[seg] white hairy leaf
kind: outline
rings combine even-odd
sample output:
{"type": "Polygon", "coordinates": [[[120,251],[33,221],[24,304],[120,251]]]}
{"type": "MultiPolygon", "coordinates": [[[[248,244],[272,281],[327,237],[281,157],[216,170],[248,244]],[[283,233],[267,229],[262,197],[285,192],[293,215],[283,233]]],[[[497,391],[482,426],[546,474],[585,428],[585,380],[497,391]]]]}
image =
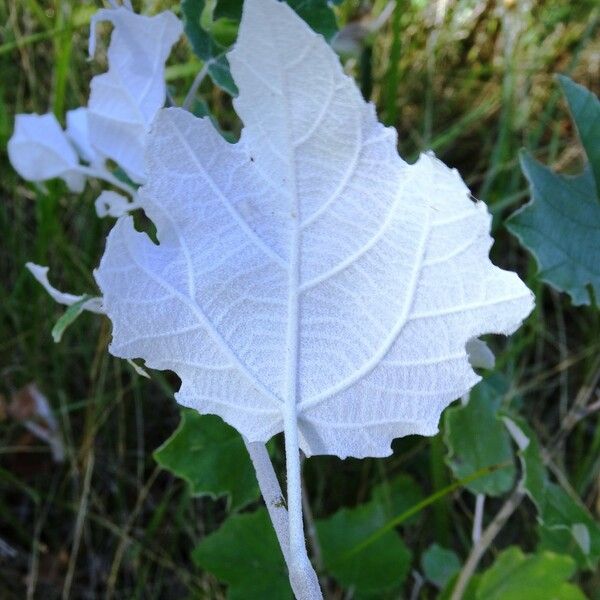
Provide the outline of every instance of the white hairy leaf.
{"type": "Polygon", "coordinates": [[[30,181],[40,182],[59,177],[63,179],[72,191],[79,192],[83,190],[85,183],[85,177],[77,171],[79,164],[78,156],[54,115],[50,113],[44,115],[30,114],[20,114],[16,116],[14,133],[8,143],[8,153],[11,164],[21,177],[30,181]]]}
{"type": "Polygon", "coordinates": [[[66,135],[77,150],[81,158],[88,163],[95,164],[102,162],[100,155],[92,146],[89,135],[88,116],[88,110],[84,106],[73,110],[67,111],[66,118],[67,125],[66,130],[66,135]]]}
{"type": "Polygon", "coordinates": [[[136,14],[124,7],[100,10],[92,17],[89,48],[91,57],[95,51],[95,27],[99,21],[110,21],[114,26],[108,51],[108,71],[92,79],[88,116],[90,135],[93,144],[101,153],[117,162],[135,182],[143,182],[145,178],[143,159],[145,139],[150,125],[158,110],[164,106],[166,94],[164,76],[165,62],[173,45],[181,37],[182,25],[172,12],[167,11],[151,17],[136,14]]]}
{"type": "Polygon", "coordinates": [[[228,58],[240,93],[233,103],[245,126],[239,144],[228,144],[207,119],[198,119],[180,109],[161,110],[149,136],[146,160],[148,178],[140,193],[140,203],[157,228],[159,244],[134,229],[131,217],[121,217],[109,236],[106,251],[96,274],[113,327],[112,354],[127,358],[144,358],[148,367],[174,370],[182,380],[177,400],[204,413],[217,413],[251,441],[264,441],[282,430],[291,409],[297,418],[299,442],[304,453],[362,457],[389,455],[391,439],[407,434],[436,434],[441,410],[479,381],[470,365],[465,347],[469,340],[484,333],[512,333],[532,308],[532,295],[516,275],[497,268],[490,261],[490,216],[483,202],[473,202],[459,175],[428,154],[411,166],[397,156],[395,131],[378,124],[373,106],[367,105],[325,41],[311,31],[286,4],[270,0],[246,0],[237,43],[228,58]]]}
{"type": "Polygon", "coordinates": [[[104,190],[96,200],[95,205],[97,216],[101,218],[108,216],[119,217],[127,213],[132,205],[124,196],[114,191],[104,190]]]}
{"type": "Polygon", "coordinates": [[[26,266],[33,276],[44,288],[54,301],[62,305],[71,306],[85,300],[82,306],[82,310],[85,310],[96,313],[103,313],[102,302],[102,298],[97,297],[85,299],[87,296],[62,292],[49,283],[48,275],[49,267],[40,265],[34,263],[28,262],[26,266]]]}

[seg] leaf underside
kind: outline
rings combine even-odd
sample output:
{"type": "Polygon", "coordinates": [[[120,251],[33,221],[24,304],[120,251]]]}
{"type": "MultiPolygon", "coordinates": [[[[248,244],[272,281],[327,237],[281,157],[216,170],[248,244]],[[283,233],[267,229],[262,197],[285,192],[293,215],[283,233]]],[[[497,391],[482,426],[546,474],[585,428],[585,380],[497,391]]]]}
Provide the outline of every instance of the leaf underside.
{"type": "Polygon", "coordinates": [[[435,434],[442,409],[478,381],[465,351],[467,341],[484,333],[511,333],[531,310],[533,297],[515,274],[498,269],[488,260],[490,217],[483,203],[473,203],[459,175],[428,154],[411,166],[397,156],[395,131],[378,124],[373,106],[365,104],[353,81],[344,74],[335,53],[287,5],[271,0],[246,0],[237,42],[228,58],[239,93],[233,104],[245,125],[239,144],[226,143],[208,119],[199,119],[179,109],[163,109],[153,125],[146,153],[147,181],[140,192],[142,206],[157,228],[159,245],[135,230],[131,218],[121,218],[110,235],[97,276],[114,329],[111,352],[119,357],[143,357],[149,367],[174,370],[183,381],[176,400],[203,413],[217,413],[251,441],[265,441],[282,430],[284,409],[291,406],[297,416],[300,446],[304,452],[360,457],[389,455],[391,440],[404,434],[435,434]]]}

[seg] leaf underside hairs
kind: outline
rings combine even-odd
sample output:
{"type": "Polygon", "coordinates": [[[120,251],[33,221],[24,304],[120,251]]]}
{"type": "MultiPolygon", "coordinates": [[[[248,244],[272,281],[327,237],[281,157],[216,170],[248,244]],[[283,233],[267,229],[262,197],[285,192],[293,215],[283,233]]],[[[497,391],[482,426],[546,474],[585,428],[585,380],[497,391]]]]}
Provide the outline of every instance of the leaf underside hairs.
{"type": "Polygon", "coordinates": [[[512,333],[533,307],[532,295],[516,275],[499,269],[489,261],[490,218],[484,203],[473,203],[460,176],[426,153],[412,166],[397,156],[395,131],[379,125],[372,105],[365,103],[353,81],[344,74],[335,53],[287,5],[271,0],[246,0],[237,41],[228,58],[239,93],[233,103],[245,126],[239,143],[231,145],[220,136],[209,119],[199,119],[181,109],[165,109],[156,117],[147,141],[144,183],[138,201],[157,228],[158,245],[134,228],[131,217],[121,218],[109,235],[106,250],[96,275],[113,328],[112,354],[126,358],[144,358],[148,367],[174,370],[183,381],[176,400],[201,412],[218,414],[250,441],[263,442],[282,430],[285,435],[288,492],[290,577],[297,596],[319,597],[306,555],[301,509],[299,453],[362,457],[388,455],[393,438],[410,434],[435,434],[441,410],[477,382],[465,349],[466,342],[484,333],[512,333]]]}

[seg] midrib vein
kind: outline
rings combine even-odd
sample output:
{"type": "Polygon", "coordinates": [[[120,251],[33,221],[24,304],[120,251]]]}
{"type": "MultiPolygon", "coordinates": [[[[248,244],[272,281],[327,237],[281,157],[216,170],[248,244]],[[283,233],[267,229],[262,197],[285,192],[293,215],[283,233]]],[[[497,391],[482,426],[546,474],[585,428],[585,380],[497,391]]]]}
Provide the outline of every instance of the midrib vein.
{"type": "Polygon", "coordinates": [[[280,77],[288,152],[288,175],[290,179],[290,215],[293,225],[291,229],[288,278],[288,322],[286,334],[286,351],[285,406],[284,411],[286,419],[296,420],[297,416],[298,364],[299,354],[299,293],[300,271],[300,209],[296,175],[296,149],[292,139],[291,124],[291,117],[289,109],[287,90],[288,85],[286,67],[279,62],[280,68],[280,77]]]}

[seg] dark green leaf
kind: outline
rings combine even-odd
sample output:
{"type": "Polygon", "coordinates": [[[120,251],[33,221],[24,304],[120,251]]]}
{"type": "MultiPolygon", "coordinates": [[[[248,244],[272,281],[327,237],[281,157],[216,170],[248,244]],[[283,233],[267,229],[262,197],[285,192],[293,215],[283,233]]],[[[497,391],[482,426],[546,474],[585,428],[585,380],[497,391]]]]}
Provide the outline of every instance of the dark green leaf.
{"type": "Polygon", "coordinates": [[[239,22],[241,18],[243,0],[218,0],[213,13],[215,20],[223,18],[239,22]]]}
{"type": "Polygon", "coordinates": [[[334,36],[337,31],[337,25],[335,16],[328,3],[327,0],[287,0],[287,2],[294,10],[314,31],[323,35],[328,41],[334,36]]]}
{"type": "Polygon", "coordinates": [[[228,494],[232,510],[237,510],[259,497],[259,491],[253,468],[242,439],[237,431],[225,423],[218,417],[211,415],[201,415],[192,409],[182,409],[180,425],[170,438],[154,452],[154,457],[161,466],[187,481],[190,485],[192,494],[198,496],[208,495],[214,497],[228,494]]]}
{"type": "MultiPolygon", "coordinates": [[[[316,32],[321,34],[329,41],[337,31],[337,25],[335,16],[327,0],[287,0],[287,2],[302,19],[316,32]]],[[[242,10],[242,0],[218,0],[214,12],[214,19],[224,18],[239,22],[242,10]]]]}
{"type": "MultiPolygon", "coordinates": [[[[384,517],[386,522],[416,505],[423,499],[422,488],[408,475],[404,474],[396,477],[392,480],[381,483],[374,488],[372,494],[372,501],[379,505],[384,514],[384,517]]],[[[405,523],[409,524],[418,519],[418,514],[406,520],[405,523]]]]}
{"type": "Polygon", "coordinates": [[[504,420],[519,449],[523,473],[522,486],[536,506],[541,527],[541,547],[562,552],[571,549],[579,565],[592,569],[596,567],[600,559],[600,526],[594,519],[587,509],[579,500],[572,497],[563,489],[549,480],[542,458],[539,443],[535,434],[523,419],[513,416],[505,416],[504,420]]]}
{"type": "Polygon", "coordinates": [[[574,585],[567,583],[575,571],[575,562],[571,557],[547,552],[543,552],[532,555],[525,555],[518,547],[511,547],[498,556],[493,566],[482,574],[475,595],[476,600],[585,600],[584,594],[574,585]]]}
{"type": "Polygon", "coordinates": [[[382,535],[366,549],[349,555],[349,550],[360,543],[385,524],[392,516],[403,511],[414,502],[419,500],[421,493],[419,489],[410,478],[402,477],[384,486],[379,486],[374,490],[372,501],[351,509],[342,509],[329,518],[316,522],[317,529],[326,569],[344,586],[355,589],[355,598],[365,598],[380,594],[401,585],[407,575],[411,558],[410,552],[396,531],[388,531],[382,535]]]}
{"type": "Polygon", "coordinates": [[[592,170],[596,184],[597,198],[600,198],[600,101],[593,93],[565,76],[558,76],[564,94],[566,98],[582,144],[584,148],[592,170]]]}
{"type": "Polygon", "coordinates": [[[292,596],[284,560],[266,509],[262,508],[253,513],[232,515],[216,532],[204,538],[192,553],[193,561],[202,568],[212,573],[221,581],[229,585],[228,596],[229,600],[291,600],[292,596]]]}
{"type": "Polygon", "coordinates": [[[424,573],[428,580],[435,584],[438,588],[443,588],[448,582],[460,569],[460,561],[456,553],[451,550],[446,549],[437,544],[432,544],[423,555],[422,560],[422,566],[424,573]]]}
{"type": "Polygon", "coordinates": [[[592,300],[588,287],[593,288],[595,297],[600,298],[600,180],[600,103],[591,93],[566,78],[560,79],[589,161],[583,173],[574,177],[556,174],[525,152],[521,153],[521,167],[530,184],[531,201],[512,215],[506,226],[534,256],[537,262],[541,279],[560,291],[567,292],[575,305],[590,304],[592,300]]]}
{"type": "Polygon", "coordinates": [[[206,4],[204,0],[182,0],[182,12],[184,17],[185,31],[194,51],[208,65],[208,72],[215,83],[233,96],[237,95],[237,89],[230,73],[229,64],[225,55],[226,49],[213,39],[212,35],[205,27],[207,21],[212,22],[212,14],[205,15],[206,4]]]}
{"type": "Polygon", "coordinates": [[[516,473],[510,438],[502,422],[497,415],[497,404],[486,392],[486,383],[482,382],[471,392],[468,404],[447,409],[444,416],[444,437],[448,452],[446,459],[456,478],[461,479],[474,472],[485,467],[507,463],[506,467],[498,469],[486,476],[476,480],[467,485],[468,489],[476,494],[480,493],[492,496],[502,495],[513,487],[516,473]]]}
{"type": "Polygon", "coordinates": [[[84,294],[80,300],[69,306],[63,314],[57,321],[52,329],[51,333],[54,341],[56,343],[60,342],[65,331],[78,317],[83,312],[85,303],[93,297],[84,294]]]}

